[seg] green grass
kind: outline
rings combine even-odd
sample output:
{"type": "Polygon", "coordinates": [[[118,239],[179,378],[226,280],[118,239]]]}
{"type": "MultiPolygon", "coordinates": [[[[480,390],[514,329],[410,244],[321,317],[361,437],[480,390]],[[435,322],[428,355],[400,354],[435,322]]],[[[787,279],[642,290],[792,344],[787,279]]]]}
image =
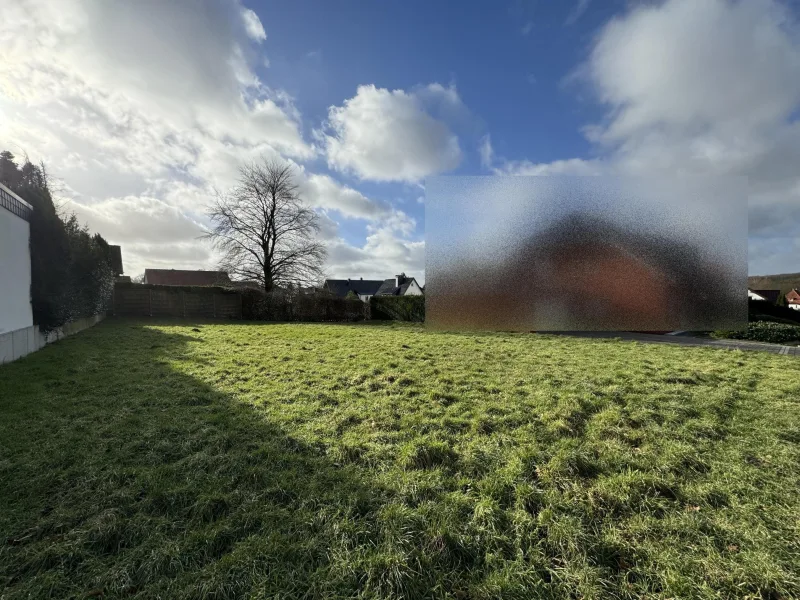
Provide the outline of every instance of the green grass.
{"type": "Polygon", "coordinates": [[[159,324],[112,319],[0,369],[0,598],[454,598],[800,598],[800,360],[786,356],[537,335],[428,333],[418,325],[159,324]]]}

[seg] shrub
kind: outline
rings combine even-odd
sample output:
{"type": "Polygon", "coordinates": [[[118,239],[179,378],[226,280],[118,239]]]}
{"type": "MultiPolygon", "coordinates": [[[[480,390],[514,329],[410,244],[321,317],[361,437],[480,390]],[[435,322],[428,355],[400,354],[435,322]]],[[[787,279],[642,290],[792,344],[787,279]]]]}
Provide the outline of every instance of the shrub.
{"type": "Polygon", "coordinates": [[[371,313],[371,317],[375,319],[394,320],[403,321],[424,322],[425,318],[425,296],[373,296],[370,301],[371,313]]]}
{"type": "Polygon", "coordinates": [[[99,235],[92,236],[85,227],[81,227],[74,215],[64,220],[58,214],[49,189],[47,175],[43,166],[36,166],[28,161],[18,168],[11,152],[2,152],[0,156],[0,180],[34,208],[30,218],[31,301],[34,323],[45,333],[76,319],[96,315],[108,309],[112,294],[114,275],[111,265],[111,253],[108,243],[99,235]]]}
{"type": "Polygon", "coordinates": [[[800,325],[800,311],[796,311],[785,306],[774,305],[769,302],[749,299],[748,303],[749,321],[765,321],[788,322],[800,325]]]}
{"type": "Polygon", "coordinates": [[[712,334],[713,337],[720,338],[748,340],[773,343],[800,342],[800,326],[792,325],[781,323],[762,321],[748,323],[747,329],[742,331],[717,331],[712,334]]]}

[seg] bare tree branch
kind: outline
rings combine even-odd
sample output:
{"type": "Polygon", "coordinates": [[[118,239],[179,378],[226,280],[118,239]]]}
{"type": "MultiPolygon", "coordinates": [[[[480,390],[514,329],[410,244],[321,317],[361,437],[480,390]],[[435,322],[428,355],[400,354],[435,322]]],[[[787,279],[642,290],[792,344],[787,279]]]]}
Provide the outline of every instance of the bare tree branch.
{"type": "Polygon", "coordinates": [[[325,246],[316,239],[320,228],[318,214],[305,205],[298,193],[292,166],[263,160],[259,163],[249,163],[241,167],[238,184],[227,194],[217,193],[217,197],[208,214],[213,226],[205,236],[222,255],[220,267],[235,277],[257,280],[267,292],[275,287],[301,283],[308,285],[316,283],[323,275],[322,269],[327,253],[325,246]]]}

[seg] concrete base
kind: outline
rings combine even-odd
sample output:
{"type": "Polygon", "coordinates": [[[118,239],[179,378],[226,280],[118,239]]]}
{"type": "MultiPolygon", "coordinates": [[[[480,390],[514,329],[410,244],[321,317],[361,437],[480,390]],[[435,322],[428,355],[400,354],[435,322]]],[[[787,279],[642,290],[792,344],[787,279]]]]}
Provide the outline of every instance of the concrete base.
{"type": "Polygon", "coordinates": [[[104,319],[106,315],[95,315],[95,316],[76,320],[66,324],[60,328],[53,331],[46,335],[42,334],[35,325],[9,332],[0,334],[0,364],[11,362],[38,350],[48,344],[83,330],[94,325],[104,319]]]}

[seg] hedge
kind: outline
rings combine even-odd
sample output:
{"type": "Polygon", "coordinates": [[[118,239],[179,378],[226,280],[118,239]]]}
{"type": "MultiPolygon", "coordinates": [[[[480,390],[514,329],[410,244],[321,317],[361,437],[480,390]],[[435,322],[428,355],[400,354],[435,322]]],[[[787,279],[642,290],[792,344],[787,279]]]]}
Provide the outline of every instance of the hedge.
{"type": "Polygon", "coordinates": [[[372,319],[424,322],[425,318],[425,296],[373,296],[370,301],[371,315],[372,319]]]}
{"type": "Polygon", "coordinates": [[[776,306],[767,301],[762,301],[750,299],[748,303],[749,321],[758,321],[767,320],[794,323],[800,326],[800,312],[784,306],[776,306]]]}
{"type": "Polygon", "coordinates": [[[774,343],[800,342],[800,326],[792,325],[781,323],[762,321],[749,323],[747,329],[742,331],[717,331],[712,334],[713,337],[719,338],[736,339],[774,343]]]}
{"type": "Polygon", "coordinates": [[[81,226],[74,215],[62,218],[57,212],[49,189],[47,175],[43,168],[26,161],[21,167],[17,166],[13,154],[0,151],[0,181],[33,207],[29,222],[31,274],[30,292],[33,321],[42,332],[46,333],[74,320],[103,313],[109,308],[113,289],[112,253],[108,244],[99,234],[91,235],[86,227],[81,226]]]}

